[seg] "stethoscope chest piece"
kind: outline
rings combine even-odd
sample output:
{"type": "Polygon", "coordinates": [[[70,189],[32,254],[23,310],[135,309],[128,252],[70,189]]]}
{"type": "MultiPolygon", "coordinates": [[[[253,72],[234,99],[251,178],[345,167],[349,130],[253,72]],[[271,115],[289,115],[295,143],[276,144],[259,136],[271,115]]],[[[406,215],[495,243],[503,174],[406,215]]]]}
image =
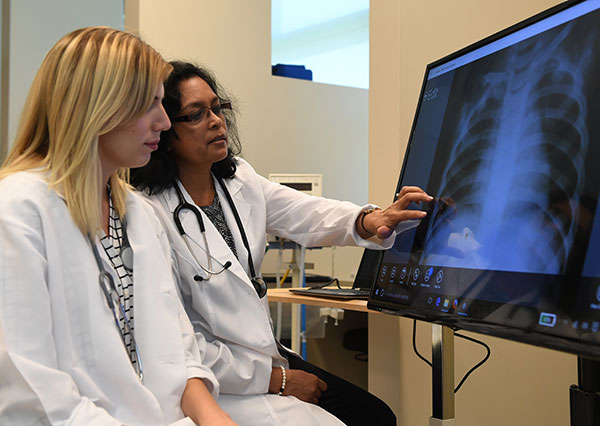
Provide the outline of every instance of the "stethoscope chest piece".
{"type": "Polygon", "coordinates": [[[124,217],[122,220],[122,245],[119,253],[124,267],[129,273],[133,273],[133,250],[130,245],[128,237],[127,228],[127,222],[124,217]]]}
{"type": "Polygon", "coordinates": [[[131,273],[133,270],[133,252],[132,248],[128,245],[121,248],[120,254],[123,265],[126,270],[131,273]]]}
{"type": "Polygon", "coordinates": [[[258,277],[253,277],[255,278],[251,278],[251,282],[259,297],[259,298],[263,298],[266,295],[267,291],[267,286],[265,282],[262,278],[258,277]]]}

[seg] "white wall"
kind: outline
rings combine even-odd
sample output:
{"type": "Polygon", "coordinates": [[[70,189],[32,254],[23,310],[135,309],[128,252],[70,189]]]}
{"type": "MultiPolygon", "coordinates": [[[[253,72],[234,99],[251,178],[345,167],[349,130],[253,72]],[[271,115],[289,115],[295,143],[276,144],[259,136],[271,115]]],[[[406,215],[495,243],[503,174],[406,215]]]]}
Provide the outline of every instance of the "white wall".
{"type": "Polygon", "coordinates": [[[270,0],[230,0],[217,2],[177,1],[177,7],[165,8],[162,0],[148,0],[140,2],[139,26],[142,36],[168,59],[180,58],[195,61],[205,65],[214,71],[218,79],[234,96],[240,111],[240,124],[244,154],[258,172],[265,175],[271,172],[310,173],[323,173],[324,196],[364,202],[367,196],[367,124],[368,94],[366,90],[320,84],[302,80],[271,76],[270,39],[270,0]]]}
{"type": "Polygon", "coordinates": [[[123,0],[11,0],[10,5],[10,13],[11,17],[10,28],[9,107],[8,111],[9,127],[9,145],[13,141],[20,116],[31,83],[47,51],[63,36],[73,30],[81,27],[103,25],[120,29],[124,29],[124,13],[123,0]]]}

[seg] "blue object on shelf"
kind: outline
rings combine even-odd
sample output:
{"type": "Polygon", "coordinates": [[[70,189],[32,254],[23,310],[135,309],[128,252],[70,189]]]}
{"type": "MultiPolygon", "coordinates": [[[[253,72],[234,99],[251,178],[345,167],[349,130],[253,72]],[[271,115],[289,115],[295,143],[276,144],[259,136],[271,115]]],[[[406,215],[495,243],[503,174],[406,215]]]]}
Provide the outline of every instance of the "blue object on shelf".
{"type": "Polygon", "coordinates": [[[296,65],[278,64],[272,66],[272,75],[308,80],[312,80],[312,71],[306,68],[302,65],[296,65]]]}

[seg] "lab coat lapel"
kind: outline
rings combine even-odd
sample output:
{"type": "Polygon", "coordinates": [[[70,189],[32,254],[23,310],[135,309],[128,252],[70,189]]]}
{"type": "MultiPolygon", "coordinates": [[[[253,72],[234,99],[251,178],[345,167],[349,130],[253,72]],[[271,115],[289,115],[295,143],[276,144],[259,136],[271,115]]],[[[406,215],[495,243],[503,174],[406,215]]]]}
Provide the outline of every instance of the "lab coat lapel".
{"type": "Polygon", "coordinates": [[[166,366],[185,362],[184,356],[185,352],[180,340],[174,337],[182,334],[177,321],[165,321],[164,318],[177,318],[177,294],[173,284],[170,265],[162,253],[153,252],[150,248],[156,245],[146,243],[155,237],[153,224],[149,222],[149,218],[138,203],[128,202],[127,209],[128,223],[127,232],[134,255],[133,279],[134,283],[134,333],[140,352],[144,369],[144,384],[162,398],[176,402],[173,395],[165,395],[172,386],[166,385],[176,380],[184,380],[180,377],[173,377],[173,372],[166,366]],[[174,336],[167,341],[156,339],[157,330],[161,330],[160,336],[174,336]],[[142,317],[143,321],[137,319],[142,317]]]}

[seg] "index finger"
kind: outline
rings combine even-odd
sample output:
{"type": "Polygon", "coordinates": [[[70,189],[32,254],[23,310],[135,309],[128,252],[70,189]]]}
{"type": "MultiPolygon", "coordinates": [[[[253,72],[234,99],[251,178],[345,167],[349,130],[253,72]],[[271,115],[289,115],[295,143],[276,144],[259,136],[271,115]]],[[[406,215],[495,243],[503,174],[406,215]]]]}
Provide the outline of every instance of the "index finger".
{"type": "Polygon", "coordinates": [[[426,203],[430,202],[434,199],[425,192],[421,190],[422,191],[408,192],[399,197],[394,204],[395,204],[402,210],[406,209],[411,202],[417,203],[418,204],[422,202],[426,203]]]}
{"type": "Polygon", "coordinates": [[[403,186],[400,191],[396,194],[396,199],[398,199],[409,193],[426,193],[423,189],[417,186],[403,186]]]}

